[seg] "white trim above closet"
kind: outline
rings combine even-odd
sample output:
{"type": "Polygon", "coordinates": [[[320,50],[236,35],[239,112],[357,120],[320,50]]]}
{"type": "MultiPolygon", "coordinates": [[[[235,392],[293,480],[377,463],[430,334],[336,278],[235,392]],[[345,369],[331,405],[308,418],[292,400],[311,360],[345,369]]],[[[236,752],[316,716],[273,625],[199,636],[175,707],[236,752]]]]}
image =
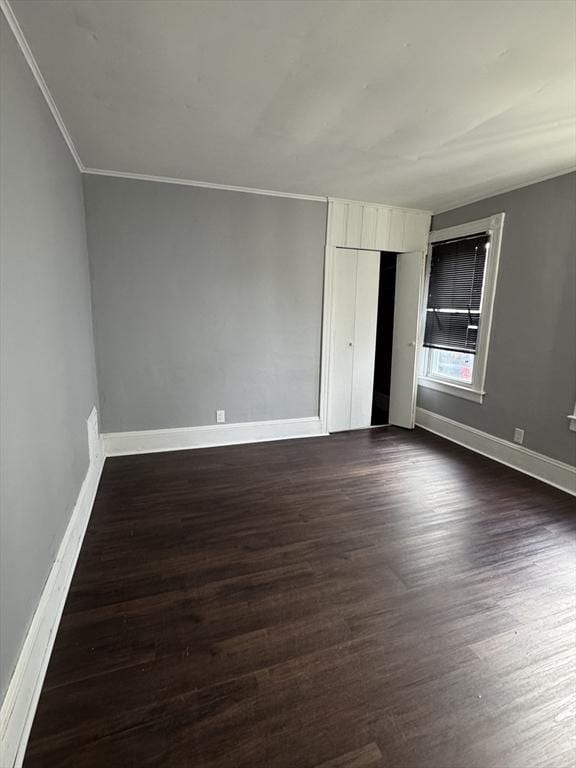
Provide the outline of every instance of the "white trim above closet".
{"type": "Polygon", "coordinates": [[[428,237],[431,218],[430,212],[389,206],[329,199],[329,217],[327,243],[332,246],[381,251],[404,252],[427,250],[428,237]]]}

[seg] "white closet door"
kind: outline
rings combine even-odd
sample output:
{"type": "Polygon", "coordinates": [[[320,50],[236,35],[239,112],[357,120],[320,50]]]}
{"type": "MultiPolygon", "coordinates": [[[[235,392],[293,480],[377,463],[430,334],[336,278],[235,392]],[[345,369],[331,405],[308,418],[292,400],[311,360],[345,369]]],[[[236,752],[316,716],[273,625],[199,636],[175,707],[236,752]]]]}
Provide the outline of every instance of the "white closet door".
{"type": "Polygon", "coordinates": [[[355,311],[354,351],[352,381],[352,396],[350,428],[355,429],[369,427],[371,423],[377,320],[379,284],[380,253],[375,251],[358,251],[356,282],[355,311]]]}
{"type": "Polygon", "coordinates": [[[352,400],[352,380],[354,357],[354,334],[356,303],[356,283],[358,251],[349,249],[335,249],[333,257],[331,309],[332,321],[329,374],[328,431],[333,432],[350,429],[351,404],[352,400]]]}
{"type": "Polygon", "coordinates": [[[395,298],[389,423],[395,425],[410,429],[414,428],[417,388],[417,355],[419,334],[421,298],[424,276],[425,254],[421,252],[400,253],[397,257],[395,298]]]}

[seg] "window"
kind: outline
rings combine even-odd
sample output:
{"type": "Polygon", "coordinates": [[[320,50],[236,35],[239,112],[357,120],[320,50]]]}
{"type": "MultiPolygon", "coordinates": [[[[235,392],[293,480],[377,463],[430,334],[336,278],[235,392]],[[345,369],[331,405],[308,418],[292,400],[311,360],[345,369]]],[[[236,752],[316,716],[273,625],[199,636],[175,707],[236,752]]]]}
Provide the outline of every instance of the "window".
{"type": "Polygon", "coordinates": [[[431,233],[423,310],[423,333],[419,385],[482,403],[483,399],[486,365],[504,214],[431,233]]]}

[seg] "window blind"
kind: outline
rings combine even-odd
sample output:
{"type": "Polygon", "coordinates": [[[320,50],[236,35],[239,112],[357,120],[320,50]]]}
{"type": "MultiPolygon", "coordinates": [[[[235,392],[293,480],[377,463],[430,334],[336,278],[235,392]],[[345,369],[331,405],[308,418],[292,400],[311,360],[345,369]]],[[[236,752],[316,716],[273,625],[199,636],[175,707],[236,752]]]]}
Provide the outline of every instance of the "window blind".
{"type": "Polygon", "coordinates": [[[481,321],[480,312],[486,260],[491,235],[483,233],[468,237],[434,243],[432,247],[431,262],[424,339],[424,346],[434,348],[475,354],[479,327],[481,321]]]}

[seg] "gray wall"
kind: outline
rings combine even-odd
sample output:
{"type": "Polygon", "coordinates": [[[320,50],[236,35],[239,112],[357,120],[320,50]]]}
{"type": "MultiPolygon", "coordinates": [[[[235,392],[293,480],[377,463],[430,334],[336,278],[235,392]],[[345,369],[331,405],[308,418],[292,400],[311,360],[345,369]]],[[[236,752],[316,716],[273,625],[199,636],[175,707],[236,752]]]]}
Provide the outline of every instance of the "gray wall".
{"type": "Polygon", "coordinates": [[[565,462],[574,463],[576,456],[576,433],[569,431],[567,415],[573,411],[576,395],[576,174],[572,173],[478,202],[434,217],[431,227],[435,230],[485,217],[502,211],[506,212],[486,379],[486,396],[482,405],[419,387],[418,406],[507,440],[512,440],[515,426],[525,429],[524,447],[565,462]]]}
{"type": "Polygon", "coordinates": [[[225,409],[227,423],[312,416],[318,414],[321,323],[326,209],[325,203],[141,181],[86,175],[84,183],[93,295],[95,336],[103,431],[143,430],[215,424],[215,409],[225,409]]]}
{"type": "Polygon", "coordinates": [[[63,535],[88,466],[86,420],[97,398],[90,304],[90,292],[81,179],[72,158],[4,18],[0,12],[0,238],[1,418],[0,443],[1,462],[0,525],[0,692],[3,697],[43,587],[63,535]]]}

